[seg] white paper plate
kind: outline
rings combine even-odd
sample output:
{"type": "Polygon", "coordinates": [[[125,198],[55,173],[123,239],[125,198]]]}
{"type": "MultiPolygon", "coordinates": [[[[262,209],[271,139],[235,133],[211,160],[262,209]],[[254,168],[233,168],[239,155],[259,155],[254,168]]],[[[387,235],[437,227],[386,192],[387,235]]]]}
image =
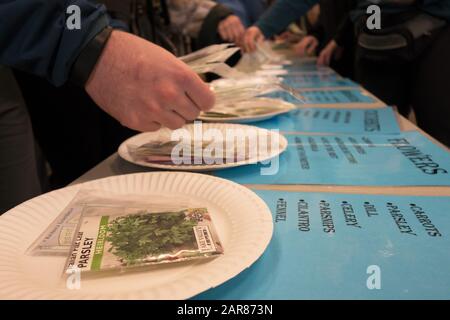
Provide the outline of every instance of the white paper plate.
{"type": "Polygon", "coordinates": [[[26,202],[0,217],[0,299],[186,299],[218,285],[232,278],[255,262],[264,251],[270,241],[273,230],[272,216],[268,207],[259,197],[247,188],[223,179],[199,174],[176,172],[153,172],[111,177],[55,191],[26,202]],[[213,260],[192,262],[185,264],[176,264],[147,272],[131,273],[98,279],[81,280],[81,290],[68,290],[61,278],[66,259],[62,257],[34,257],[23,254],[30,245],[69,202],[81,188],[99,189],[122,194],[171,194],[175,203],[178,196],[189,196],[196,205],[208,207],[221,241],[224,246],[224,255],[213,260]]]}
{"type": "MultiPolygon", "coordinates": [[[[130,138],[121,144],[118,150],[118,154],[124,159],[132,163],[147,167],[161,169],[198,172],[211,171],[241,166],[268,160],[280,155],[280,154],[286,150],[288,143],[285,137],[277,132],[251,126],[238,124],[220,123],[202,123],[202,132],[212,129],[218,130],[224,134],[228,129],[235,130],[255,130],[258,136],[263,136],[267,137],[271,136],[271,139],[279,140],[279,148],[268,153],[264,156],[260,157],[256,157],[243,161],[229,163],[208,165],[190,165],[184,164],[178,165],[151,163],[143,161],[136,161],[131,155],[128,149],[128,146],[140,146],[151,142],[164,140],[169,142],[172,131],[170,129],[164,128],[156,132],[152,132],[142,133],[130,138]]],[[[194,124],[189,124],[183,127],[193,135],[194,135],[194,124]]]]}
{"type": "Polygon", "coordinates": [[[245,109],[250,107],[257,103],[260,107],[269,109],[274,105],[278,105],[277,109],[267,112],[263,114],[255,115],[244,115],[237,117],[209,117],[202,113],[198,119],[200,120],[219,123],[249,123],[267,120],[279,115],[287,113],[291,111],[297,107],[292,104],[279,99],[263,98],[256,98],[251,100],[245,101],[240,101],[233,104],[233,107],[225,108],[214,108],[210,111],[226,111],[232,113],[234,108],[243,108],[245,109]]]}

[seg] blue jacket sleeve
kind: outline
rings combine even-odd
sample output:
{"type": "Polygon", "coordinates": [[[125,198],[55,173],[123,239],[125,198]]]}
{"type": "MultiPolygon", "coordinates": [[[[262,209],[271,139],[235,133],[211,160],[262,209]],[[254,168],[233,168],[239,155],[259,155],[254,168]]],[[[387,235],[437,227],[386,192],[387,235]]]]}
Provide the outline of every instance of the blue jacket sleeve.
{"type": "Polygon", "coordinates": [[[217,2],[222,4],[232,10],[234,14],[238,16],[241,20],[245,27],[248,27],[254,23],[262,14],[266,10],[267,6],[266,1],[262,0],[217,0],[217,2]]]}
{"type": "Polygon", "coordinates": [[[105,7],[86,0],[0,0],[0,64],[5,65],[25,71],[47,79],[56,86],[64,84],[68,78],[72,65],[81,51],[87,43],[109,24],[109,22],[105,7]],[[69,30],[66,26],[66,10],[69,5],[78,5],[81,10],[81,30],[69,30]]]}
{"type": "Polygon", "coordinates": [[[242,23],[247,27],[250,23],[249,17],[245,7],[241,0],[217,0],[217,2],[225,6],[230,9],[233,13],[239,17],[242,23]]]}
{"type": "Polygon", "coordinates": [[[319,0],[278,0],[258,21],[255,25],[261,30],[265,37],[270,37],[281,32],[291,23],[295,21],[305,14],[311,7],[319,2],[319,0]]]}

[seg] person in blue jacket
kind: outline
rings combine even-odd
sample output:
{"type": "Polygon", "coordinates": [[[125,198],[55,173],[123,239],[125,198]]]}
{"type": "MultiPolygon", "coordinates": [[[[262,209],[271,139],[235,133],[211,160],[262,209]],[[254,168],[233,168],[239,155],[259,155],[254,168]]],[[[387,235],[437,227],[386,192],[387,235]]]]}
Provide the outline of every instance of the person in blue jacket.
{"type": "Polygon", "coordinates": [[[112,29],[104,6],[85,0],[0,0],[0,64],[28,72],[47,79],[56,86],[66,83],[70,78],[82,85],[97,104],[108,113],[130,128],[142,131],[155,130],[162,125],[172,128],[177,128],[198,115],[199,110],[211,107],[214,101],[213,94],[197,75],[172,55],[158,46],[128,33],[112,29]],[[78,5],[81,13],[81,28],[73,30],[67,28],[67,8],[71,5],[78,5]]]}
{"type": "MultiPolygon", "coordinates": [[[[450,89],[447,78],[450,73],[450,0],[358,0],[356,8],[350,13],[357,39],[355,69],[355,78],[363,86],[389,105],[396,106],[402,115],[408,116],[412,106],[419,126],[444,144],[450,147],[450,127],[447,122],[450,117],[450,97],[447,93],[450,89]],[[381,29],[369,30],[366,23],[368,6],[377,4],[381,10],[381,29]],[[385,39],[392,39],[391,35],[401,40],[393,46],[388,40],[383,46],[385,39]]],[[[320,0],[279,0],[251,27],[246,30],[242,46],[244,50],[250,52],[255,50],[257,42],[281,32],[291,23],[307,12],[307,11],[320,0]]]]}
{"type": "Polygon", "coordinates": [[[23,71],[46,79],[57,87],[70,82],[83,88],[100,108],[129,128],[141,131],[154,131],[163,126],[173,129],[179,128],[187,122],[196,119],[201,110],[208,110],[214,105],[214,96],[207,85],[187,66],[164,49],[132,34],[113,28],[114,24],[108,16],[105,7],[89,0],[0,0],[0,66],[0,110],[0,213],[39,192],[38,174],[25,174],[35,170],[29,166],[33,159],[33,140],[28,116],[13,76],[7,67],[23,71]],[[69,28],[68,20],[74,12],[67,8],[74,5],[80,9],[81,28],[69,28]]]}

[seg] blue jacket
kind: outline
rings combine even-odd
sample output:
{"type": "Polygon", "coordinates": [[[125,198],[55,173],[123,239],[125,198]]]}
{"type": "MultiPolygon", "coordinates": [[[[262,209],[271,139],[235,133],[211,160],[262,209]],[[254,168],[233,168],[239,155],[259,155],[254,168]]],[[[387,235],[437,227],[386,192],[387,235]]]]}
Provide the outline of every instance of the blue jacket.
{"type": "Polygon", "coordinates": [[[86,0],[0,0],[0,63],[47,79],[55,85],[62,85],[67,81],[72,65],[83,48],[89,41],[110,23],[105,7],[86,0]],[[68,6],[73,4],[79,6],[81,10],[81,30],[67,30],[66,25],[66,11],[68,6]]]}
{"type": "Polygon", "coordinates": [[[222,4],[232,10],[234,14],[238,16],[246,28],[254,24],[264,12],[267,9],[268,5],[266,0],[217,0],[217,2],[222,4]]]}
{"type": "MultiPolygon", "coordinates": [[[[311,7],[319,2],[319,0],[278,0],[258,21],[256,24],[261,30],[266,37],[270,37],[284,30],[291,23],[297,20],[307,12],[311,7]]],[[[422,0],[422,2],[419,6],[420,9],[432,15],[443,18],[450,22],[450,0],[422,0]]],[[[358,9],[352,12],[352,18],[355,19],[365,14],[368,5],[381,2],[374,0],[358,0],[358,9]]],[[[389,11],[397,11],[400,10],[387,5],[382,5],[382,10],[389,11]]]]}

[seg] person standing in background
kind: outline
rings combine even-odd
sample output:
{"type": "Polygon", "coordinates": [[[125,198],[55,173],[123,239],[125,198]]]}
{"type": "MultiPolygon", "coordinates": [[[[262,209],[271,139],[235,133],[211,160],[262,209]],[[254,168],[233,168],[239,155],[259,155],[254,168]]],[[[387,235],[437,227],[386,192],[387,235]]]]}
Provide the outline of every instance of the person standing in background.
{"type": "Polygon", "coordinates": [[[356,5],[356,0],[343,0],[339,1],[331,0],[320,0],[320,11],[318,23],[311,28],[308,33],[294,48],[295,52],[301,57],[318,54],[318,63],[321,65],[329,65],[343,76],[350,78],[354,78],[353,70],[354,66],[354,58],[355,42],[353,30],[353,25],[350,19],[350,11],[354,9],[356,5]]]}
{"type": "MultiPolygon", "coordinates": [[[[448,84],[447,76],[450,72],[450,63],[448,59],[450,55],[450,1],[446,0],[357,0],[356,8],[350,12],[357,42],[355,74],[358,82],[390,106],[396,106],[402,115],[408,115],[411,106],[415,112],[418,124],[421,128],[446,145],[450,147],[450,127],[448,120],[450,116],[450,97],[447,93],[450,88],[448,84]],[[380,6],[382,25],[381,30],[366,30],[368,16],[367,7],[374,4],[380,6]],[[396,39],[396,43],[392,44],[391,39],[396,39]]],[[[281,32],[291,23],[307,12],[319,0],[279,0],[251,27],[246,30],[242,47],[246,52],[253,52],[256,48],[256,42],[273,36],[281,32]]]]}

